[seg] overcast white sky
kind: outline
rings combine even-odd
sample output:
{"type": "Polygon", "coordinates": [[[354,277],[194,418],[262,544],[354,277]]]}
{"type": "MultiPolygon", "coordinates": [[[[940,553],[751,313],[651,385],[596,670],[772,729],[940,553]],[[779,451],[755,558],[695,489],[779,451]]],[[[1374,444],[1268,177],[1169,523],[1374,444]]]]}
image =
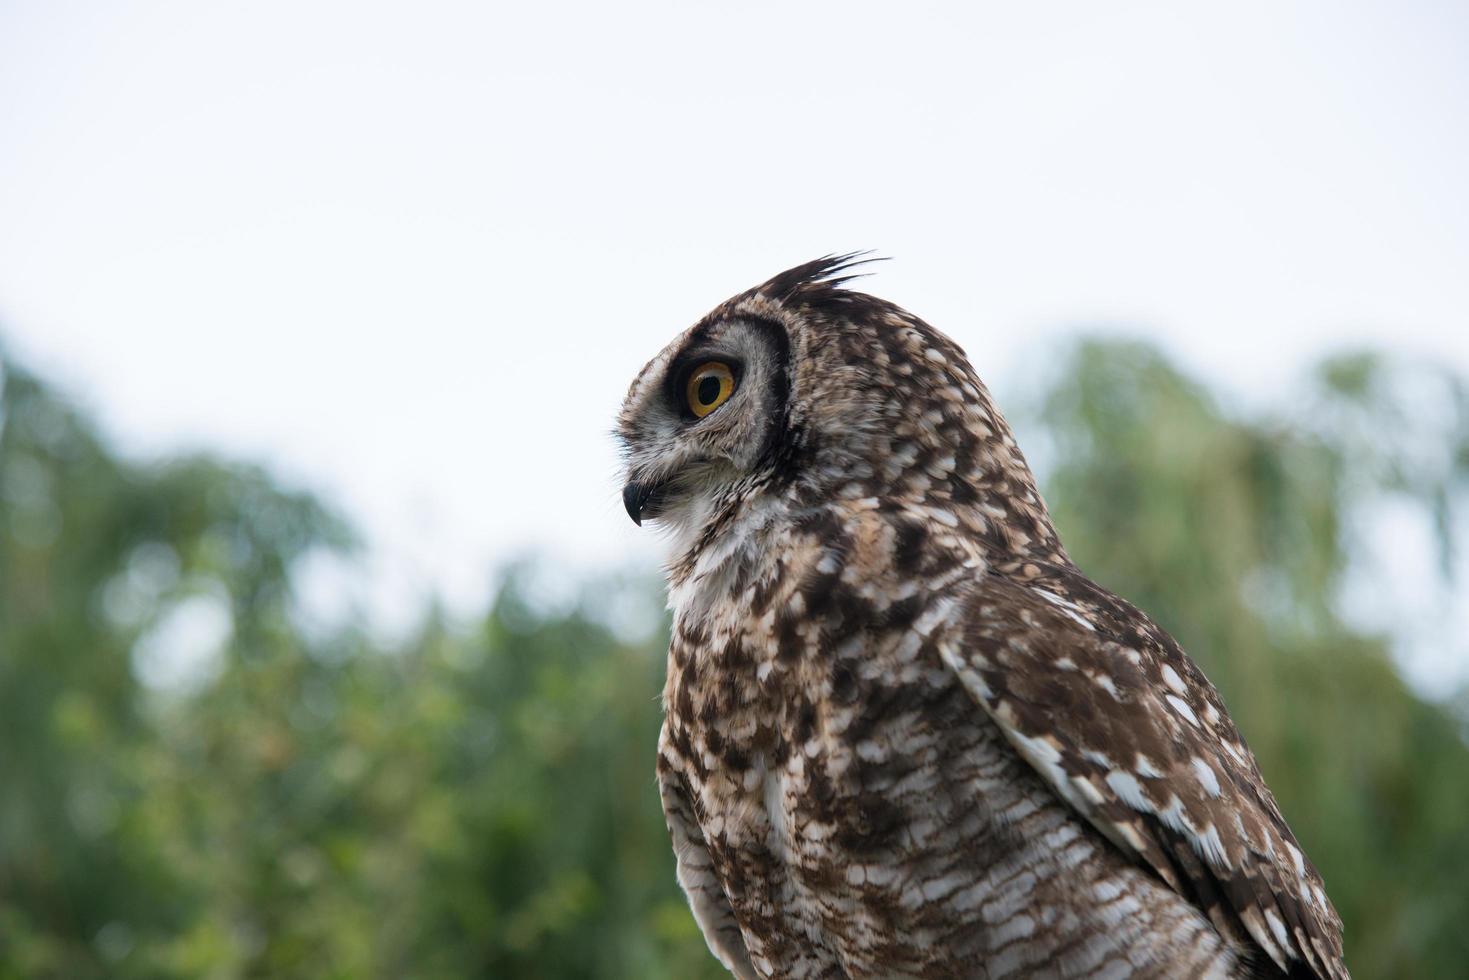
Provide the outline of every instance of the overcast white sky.
{"type": "Polygon", "coordinates": [[[829,252],[871,247],[896,258],[864,287],[902,303],[954,336],[1001,394],[1044,365],[1049,341],[1080,325],[1112,324],[1156,339],[1217,384],[1268,400],[1318,353],[1355,342],[1430,354],[1469,370],[1469,7],[1459,3],[702,3],[658,4],[68,3],[0,2],[0,338],[88,404],[122,446],[142,454],[205,446],[257,460],[343,504],[366,528],[399,586],[442,589],[458,604],[478,605],[495,562],[532,547],[593,565],[654,556],[653,542],[621,513],[609,427],[628,381],[650,355],[717,301],[789,265],[829,252]]]}

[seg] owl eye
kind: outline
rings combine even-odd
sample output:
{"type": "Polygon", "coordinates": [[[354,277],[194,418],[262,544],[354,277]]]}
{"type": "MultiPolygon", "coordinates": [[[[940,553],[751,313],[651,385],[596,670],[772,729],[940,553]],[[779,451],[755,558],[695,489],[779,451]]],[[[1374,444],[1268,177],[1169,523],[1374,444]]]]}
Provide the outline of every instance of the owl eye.
{"type": "Polygon", "coordinates": [[[686,387],[686,401],[688,409],[698,418],[703,418],[726,401],[734,391],[735,381],[730,367],[723,362],[711,361],[699,366],[689,377],[686,387]]]}

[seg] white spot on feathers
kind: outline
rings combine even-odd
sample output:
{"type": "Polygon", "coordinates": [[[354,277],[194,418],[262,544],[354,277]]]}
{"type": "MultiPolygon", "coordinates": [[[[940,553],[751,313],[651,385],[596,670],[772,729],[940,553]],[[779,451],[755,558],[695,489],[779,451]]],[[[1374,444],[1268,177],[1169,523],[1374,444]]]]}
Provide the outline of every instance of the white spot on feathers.
{"type": "Polygon", "coordinates": [[[1187,819],[1182,801],[1175,795],[1170,798],[1167,806],[1157,812],[1164,824],[1175,831],[1189,835],[1194,835],[1195,831],[1187,819]]]}
{"type": "MultiPolygon", "coordinates": [[[[783,787],[780,772],[776,771],[764,771],[763,799],[770,830],[768,837],[768,844],[772,853],[778,860],[785,861],[790,853],[790,840],[786,820],[783,787]]],[[[763,759],[758,769],[764,770],[763,759]]]]}
{"type": "Polygon", "coordinates": [[[1198,720],[1194,713],[1188,704],[1180,698],[1172,694],[1165,696],[1168,703],[1181,715],[1196,727],[1200,727],[1198,720]]]}
{"type": "Polygon", "coordinates": [[[1283,922],[1274,909],[1267,908],[1264,912],[1265,918],[1275,939],[1282,949],[1288,949],[1292,948],[1287,931],[1283,922]]]}
{"type": "Polygon", "coordinates": [[[1110,788],[1128,805],[1137,810],[1145,812],[1152,812],[1153,806],[1149,800],[1143,794],[1141,786],[1136,777],[1126,771],[1116,770],[1107,774],[1105,781],[1110,788]]]}
{"type": "Polygon", "coordinates": [[[1301,876],[1305,875],[1306,871],[1302,852],[1295,846],[1286,840],[1285,845],[1292,859],[1297,874],[1301,876]]]}
{"type": "Polygon", "coordinates": [[[1191,842],[1198,853],[1215,866],[1229,868],[1231,865],[1216,826],[1210,823],[1204,833],[1191,837],[1191,842]]]}
{"type": "Polygon", "coordinates": [[[1080,614],[1076,605],[1054,594],[1042,589],[1034,589],[1036,594],[1059,609],[1071,619],[1088,630],[1095,632],[1095,626],[1080,614]]]}
{"type": "Polygon", "coordinates": [[[1222,794],[1215,771],[1202,759],[1196,756],[1191,761],[1196,777],[1201,785],[1210,796],[1217,798],[1222,794]]]}

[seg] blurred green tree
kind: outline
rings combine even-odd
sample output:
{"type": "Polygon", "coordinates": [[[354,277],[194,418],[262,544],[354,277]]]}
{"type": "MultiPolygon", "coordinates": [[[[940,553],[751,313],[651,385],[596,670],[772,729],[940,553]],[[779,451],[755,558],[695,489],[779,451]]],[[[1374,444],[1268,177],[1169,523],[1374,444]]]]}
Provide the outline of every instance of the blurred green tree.
{"type": "MultiPolygon", "coordinates": [[[[578,598],[556,602],[540,594],[535,564],[512,566],[483,620],[466,626],[431,610],[408,641],[388,643],[351,625],[332,631],[303,628],[293,587],[302,561],[325,550],[351,558],[354,536],[330,510],[253,469],[202,457],[149,466],[121,461],[67,402],[12,362],[5,362],[0,410],[0,977],[719,977],[678,891],[651,772],[664,634],[627,628],[628,610],[655,608],[656,582],[634,576],[588,582],[578,598]]],[[[1149,347],[1114,343],[1081,343],[1035,397],[1031,423],[1049,499],[1074,558],[1085,570],[1154,614],[1199,659],[1222,690],[1296,830],[1319,865],[1346,920],[1349,961],[1358,977],[1451,975],[1469,956],[1469,938],[1455,923],[1469,912],[1469,757],[1458,718],[1411,693],[1391,664],[1389,636],[1375,634],[1341,609],[1363,515],[1385,494],[1410,502],[1445,542],[1439,582],[1453,570],[1451,531],[1469,467],[1469,403],[1458,380],[1361,356],[1330,361],[1289,419],[1235,419],[1149,347]],[[1441,393],[1425,414],[1421,392],[1441,393]]]]}
{"type": "MultiPolygon", "coordinates": [[[[350,540],[343,525],[307,496],[284,494],[260,470],[196,458],[155,467],[126,464],[109,452],[88,422],[23,367],[4,359],[0,405],[0,977],[117,975],[132,951],[185,928],[208,893],[172,856],[178,845],[156,819],[153,780],[164,757],[151,701],[138,681],[138,654],[153,650],[154,670],[169,668],[170,642],[202,618],[233,633],[235,653],[245,657],[272,623],[282,622],[292,560],[314,546],[345,546],[350,540]]],[[[208,667],[206,651],[186,651],[197,668],[208,667]]]]}

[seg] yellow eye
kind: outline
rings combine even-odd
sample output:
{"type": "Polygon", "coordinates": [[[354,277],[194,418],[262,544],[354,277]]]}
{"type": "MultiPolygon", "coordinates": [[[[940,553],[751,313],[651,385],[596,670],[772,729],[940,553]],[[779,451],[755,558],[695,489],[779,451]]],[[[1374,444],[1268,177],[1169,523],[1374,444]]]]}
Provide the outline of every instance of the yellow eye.
{"type": "Polygon", "coordinates": [[[690,375],[686,388],[686,400],[689,410],[697,417],[702,418],[724,403],[734,391],[734,379],[730,366],[721,362],[711,361],[701,365],[690,375]]]}

